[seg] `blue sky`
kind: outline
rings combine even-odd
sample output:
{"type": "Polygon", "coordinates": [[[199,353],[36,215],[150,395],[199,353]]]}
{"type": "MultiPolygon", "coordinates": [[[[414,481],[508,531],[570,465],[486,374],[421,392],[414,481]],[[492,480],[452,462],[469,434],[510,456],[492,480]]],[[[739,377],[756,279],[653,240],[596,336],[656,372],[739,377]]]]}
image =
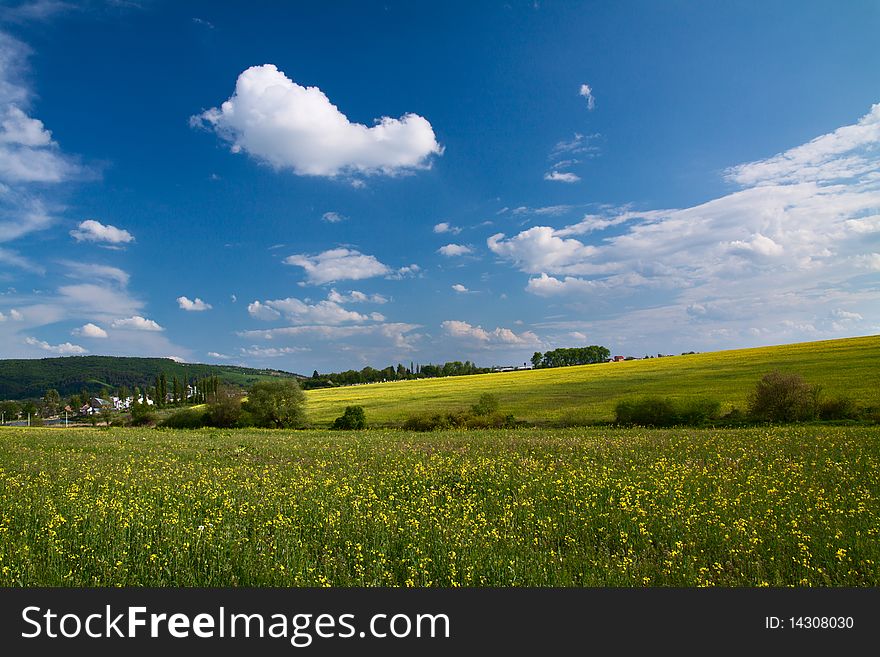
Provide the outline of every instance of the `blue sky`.
{"type": "Polygon", "coordinates": [[[0,6],[0,357],[100,354],[165,356],[308,372],[462,359],[486,365],[519,363],[549,348],[601,344],[622,355],[700,351],[880,333],[880,14],[876,2],[635,2],[327,3],[14,0],[0,6]]]}

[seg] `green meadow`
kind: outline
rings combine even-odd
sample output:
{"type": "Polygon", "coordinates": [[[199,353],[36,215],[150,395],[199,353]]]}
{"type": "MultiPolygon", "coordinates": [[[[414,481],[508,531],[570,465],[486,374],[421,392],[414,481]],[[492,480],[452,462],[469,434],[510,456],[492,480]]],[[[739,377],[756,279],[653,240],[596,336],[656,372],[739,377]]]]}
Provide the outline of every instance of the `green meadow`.
{"type": "Polygon", "coordinates": [[[483,393],[495,393],[501,404],[501,411],[534,424],[545,425],[579,424],[614,420],[614,405],[621,399],[645,395],[655,395],[682,398],[709,396],[723,403],[723,411],[734,407],[745,408],[747,396],[763,374],[776,370],[801,374],[809,383],[821,385],[824,395],[848,397],[865,406],[880,406],[880,335],[826,341],[570,367],[385,383],[308,391],[307,395],[309,420],[316,426],[327,425],[349,405],[362,405],[371,425],[388,425],[400,422],[410,415],[467,409],[483,393]]]}
{"type": "Polygon", "coordinates": [[[880,586],[880,427],[791,426],[774,428],[657,430],[593,428],[456,431],[415,434],[396,430],[344,432],[329,431],[97,429],[3,429],[0,433],[0,586],[880,586]]]}

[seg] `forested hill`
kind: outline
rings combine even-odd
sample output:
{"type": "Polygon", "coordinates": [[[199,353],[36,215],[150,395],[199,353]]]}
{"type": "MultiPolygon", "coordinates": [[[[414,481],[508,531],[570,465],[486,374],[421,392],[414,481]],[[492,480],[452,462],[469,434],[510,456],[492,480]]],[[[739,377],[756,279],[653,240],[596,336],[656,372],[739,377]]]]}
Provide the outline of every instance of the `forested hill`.
{"type": "Polygon", "coordinates": [[[156,377],[164,372],[169,380],[174,376],[189,382],[214,375],[227,383],[247,388],[258,380],[282,377],[301,377],[295,374],[278,370],[262,370],[226,365],[179,363],[171,359],[100,356],[71,356],[42,359],[10,359],[0,360],[0,399],[24,399],[41,397],[47,389],[54,388],[64,397],[78,393],[84,389],[96,394],[106,388],[115,389],[125,386],[132,390],[135,386],[143,388],[153,385],[156,377]]]}

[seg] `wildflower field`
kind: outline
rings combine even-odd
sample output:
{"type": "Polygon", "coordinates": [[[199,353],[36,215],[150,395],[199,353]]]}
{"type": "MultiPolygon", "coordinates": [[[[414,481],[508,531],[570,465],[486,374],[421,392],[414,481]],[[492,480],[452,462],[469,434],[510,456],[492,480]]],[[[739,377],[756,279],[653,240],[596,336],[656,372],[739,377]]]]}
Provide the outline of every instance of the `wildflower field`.
{"type": "Polygon", "coordinates": [[[0,430],[0,586],[700,586],[705,585],[880,586],[880,427],[796,427],[741,430],[525,429],[416,434],[397,431],[335,432],[324,431],[8,429],[0,430]]]}
{"type": "Polygon", "coordinates": [[[654,395],[684,400],[707,396],[722,403],[723,413],[735,407],[745,410],[747,397],[762,376],[775,370],[799,374],[810,383],[820,385],[824,394],[833,397],[845,396],[861,406],[880,407],[876,377],[880,367],[880,335],[804,343],[579,366],[405,381],[312,390],[307,392],[308,418],[316,426],[328,426],[349,405],[362,405],[371,425],[389,425],[399,423],[414,414],[446,412],[467,409],[483,393],[493,393],[501,401],[501,412],[513,414],[517,419],[546,426],[563,426],[614,420],[614,405],[623,398],[654,395]]]}

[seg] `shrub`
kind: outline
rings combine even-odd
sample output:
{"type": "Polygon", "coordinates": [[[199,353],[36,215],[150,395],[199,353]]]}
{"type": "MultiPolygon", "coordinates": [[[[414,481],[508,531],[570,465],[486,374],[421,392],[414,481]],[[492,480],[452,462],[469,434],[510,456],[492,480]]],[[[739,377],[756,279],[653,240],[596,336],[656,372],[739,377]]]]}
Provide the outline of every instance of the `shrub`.
{"type": "Polygon", "coordinates": [[[741,427],[748,426],[750,423],[749,416],[738,408],[733,408],[718,419],[718,424],[727,427],[741,427]]]}
{"type": "Polygon", "coordinates": [[[178,429],[196,429],[208,426],[208,418],[206,412],[189,408],[177,411],[163,420],[159,425],[163,427],[178,429]]]}
{"type": "Polygon", "coordinates": [[[496,413],[499,408],[499,402],[496,396],[490,393],[485,393],[480,396],[478,403],[471,407],[471,413],[476,416],[487,416],[496,413]]]}
{"type": "Polygon", "coordinates": [[[697,398],[688,400],[679,403],[678,420],[678,424],[693,426],[701,426],[719,417],[721,405],[719,401],[707,398],[697,398]]]}
{"type": "Polygon", "coordinates": [[[823,420],[837,420],[858,419],[861,414],[859,409],[851,399],[842,397],[833,399],[823,400],[819,405],[819,417],[823,420]]]}
{"type": "Polygon", "coordinates": [[[498,412],[487,415],[473,415],[468,418],[465,427],[471,429],[496,428],[496,429],[505,428],[513,428],[518,426],[522,426],[523,423],[517,421],[512,414],[503,414],[498,412]]]}
{"type": "Polygon", "coordinates": [[[254,421],[257,426],[274,428],[289,428],[300,427],[305,424],[305,396],[294,378],[274,381],[262,381],[254,384],[249,393],[246,410],[253,416],[254,421]]]}
{"type": "Polygon", "coordinates": [[[782,373],[775,371],[761,377],[749,398],[749,413],[755,420],[771,422],[791,422],[815,419],[819,411],[819,387],[808,384],[800,375],[792,373],[782,373]]]}
{"type": "Polygon", "coordinates": [[[411,416],[404,421],[403,428],[412,431],[430,431],[447,429],[452,428],[449,420],[449,416],[441,414],[435,414],[431,415],[423,415],[411,416]]]}
{"type": "Polygon", "coordinates": [[[493,413],[488,415],[475,415],[471,413],[453,412],[442,414],[429,414],[412,416],[406,419],[402,426],[407,430],[420,432],[454,429],[514,428],[521,425],[512,414],[493,413]]]}
{"type": "Polygon", "coordinates": [[[237,426],[242,413],[242,406],[241,399],[235,392],[221,388],[216,395],[213,395],[211,401],[208,405],[207,416],[207,420],[210,426],[221,428],[229,428],[237,426]]]}
{"type": "Polygon", "coordinates": [[[253,427],[257,426],[257,422],[253,415],[247,410],[245,404],[242,404],[241,411],[239,418],[235,426],[239,428],[244,428],[253,427]]]}
{"type": "Polygon", "coordinates": [[[136,402],[131,405],[130,413],[131,415],[131,426],[147,426],[155,423],[156,419],[155,414],[150,409],[149,405],[136,402]]]}
{"type": "Polygon", "coordinates": [[[627,400],[619,402],[615,409],[615,420],[618,424],[629,425],[654,426],[674,426],[677,422],[677,415],[675,407],[670,399],[655,397],[646,397],[636,400],[627,400]]]}
{"type": "Polygon", "coordinates": [[[720,402],[706,398],[699,398],[677,401],[667,398],[649,396],[634,400],[624,400],[617,403],[615,410],[615,422],[619,424],[660,427],[670,427],[678,425],[699,426],[719,417],[720,407],[720,402]]]}
{"type": "Polygon", "coordinates": [[[363,407],[359,406],[347,406],[342,416],[336,418],[331,427],[332,429],[347,430],[366,429],[366,416],[363,407]]]}

